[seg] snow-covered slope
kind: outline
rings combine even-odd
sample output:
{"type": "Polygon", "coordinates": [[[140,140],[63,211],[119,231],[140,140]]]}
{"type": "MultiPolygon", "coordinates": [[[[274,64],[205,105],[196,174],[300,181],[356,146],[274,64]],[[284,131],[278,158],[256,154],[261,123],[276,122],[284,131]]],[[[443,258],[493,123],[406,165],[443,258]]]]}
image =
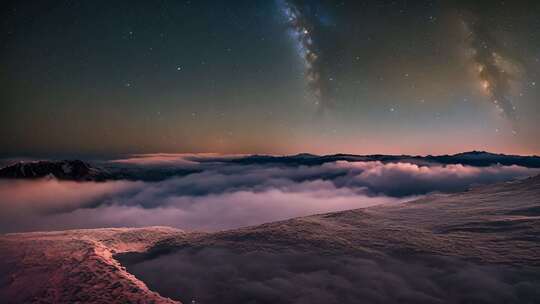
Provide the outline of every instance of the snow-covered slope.
{"type": "Polygon", "coordinates": [[[322,243],[321,247],[317,246],[318,250],[341,248],[341,250],[401,250],[420,251],[478,259],[486,262],[503,263],[515,263],[540,265],[540,175],[527,179],[480,187],[465,192],[453,194],[435,194],[418,200],[396,205],[388,205],[310,216],[245,228],[208,234],[200,234],[195,238],[166,239],[156,245],[152,250],[160,250],[162,246],[169,247],[230,245],[236,248],[248,250],[256,248],[283,246],[311,246],[311,243],[322,243]]]}
{"type": "Polygon", "coordinates": [[[118,228],[15,234],[0,236],[0,303],[178,303],[148,290],[145,284],[126,271],[112,256],[117,253],[129,251],[144,251],[155,242],[172,235],[183,236],[182,231],[166,227],[150,227],[146,228],[118,228]]]}

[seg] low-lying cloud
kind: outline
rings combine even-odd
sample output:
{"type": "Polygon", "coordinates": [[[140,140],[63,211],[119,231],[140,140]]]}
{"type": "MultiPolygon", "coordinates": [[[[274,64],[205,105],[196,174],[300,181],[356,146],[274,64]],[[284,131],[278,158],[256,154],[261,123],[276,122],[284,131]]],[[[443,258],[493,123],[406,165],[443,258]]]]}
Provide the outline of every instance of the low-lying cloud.
{"type": "Polygon", "coordinates": [[[161,167],[169,166],[184,167],[188,167],[190,168],[198,165],[202,162],[217,159],[224,160],[228,160],[246,155],[229,155],[225,156],[215,153],[153,153],[149,154],[133,154],[126,157],[108,161],[113,164],[120,164],[140,166],[161,167]]]}
{"type": "Polygon", "coordinates": [[[18,182],[14,184],[0,184],[1,209],[5,211],[0,215],[2,231],[41,230],[54,230],[78,228],[163,225],[192,229],[214,230],[245,226],[311,214],[358,208],[387,203],[394,203],[402,200],[385,196],[373,197],[359,194],[348,188],[337,189],[330,181],[314,181],[288,185],[287,189],[269,188],[262,190],[241,190],[203,195],[199,192],[195,195],[181,193],[186,181],[179,179],[173,179],[157,183],[123,182],[90,183],[61,182],[54,180],[50,181],[18,182]]]}
{"type": "Polygon", "coordinates": [[[478,265],[451,257],[417,254],[413,256],[358,256],[337,252],[331,255],[321,255],[318,248],[302,251],[291,248],[274,252],[261,251],[237,252],[229,248],[185,249],[132,264],[126,262],[128,270],[142,280],[152,289],[165,296],[180,300],[184,303],[252,303],[322,303],[326,304],[361,303],[533,303],[540,295],[540,273],[536,266],[524,269],[501,265],[478,265]]]}
{"type": "MultiPolygon", "coordinates": [[[[0,180],[0,232],[105,227],[167,225],[187,229],[215,230],[239,227],[312,214],[367,207],[379,204],[395,204],[432,192],[449,192],[465,190],[474,185],[505,181],[537,174],[538,170],[515,166],[474,167],[459,165],[443,165],[422,166],[406,163],[358,162],[333,162],[316,166],[248,165],[214,162],[200,163],[193,159],[198,156],[181,156],[182,166],[188,161],[190,166],[195,166],[201,171],[156,182],[119,181],[97,182],[73,182],[50,179],[28,181],[18,180],[0,180]]],[[[159,160],[164,155],[156,155],[159,160]]]]}
{"type": "Polygon", "coordinates": [[[458,164],[447,165],[425,166],[409,163],[388,163],[384,164],[380,162],[338,162],[334,166],[349,168],[351,173],[344,177],[335,179],[337,184],[343,186],[367,187],[372,194],[383,194],[398,197],[428,193],[436,191],[441,192],[453,192],[466,190],[472,186],[505,181],[534,174],[540,171],[517,166],[505,166],[475,167],[458,164]]]}

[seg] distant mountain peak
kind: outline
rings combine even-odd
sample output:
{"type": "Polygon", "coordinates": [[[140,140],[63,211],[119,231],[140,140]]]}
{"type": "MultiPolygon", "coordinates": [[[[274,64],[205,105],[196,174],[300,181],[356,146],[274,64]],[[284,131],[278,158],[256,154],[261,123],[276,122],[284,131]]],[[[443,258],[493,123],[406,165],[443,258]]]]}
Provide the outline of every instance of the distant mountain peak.
{"type": "Polygon", "coordinates": [[[455,154],[453,155],[455,156],[472,155],[500,155],[498,154],[492,153],[487,151],[483,151],[471,150],[473,151],[468,151],[455,154]]]}

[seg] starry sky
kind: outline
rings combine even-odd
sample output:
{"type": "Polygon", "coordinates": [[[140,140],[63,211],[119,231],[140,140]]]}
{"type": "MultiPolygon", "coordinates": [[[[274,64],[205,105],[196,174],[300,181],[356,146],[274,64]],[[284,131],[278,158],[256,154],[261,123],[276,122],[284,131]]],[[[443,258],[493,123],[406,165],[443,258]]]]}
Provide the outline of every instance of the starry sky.
{"type": "Polygon", "coordinates": [[[444,154],[476,149],[519,154],[540,154],[540,1],[326,1],[322,0],[156,1],[34,1],[22,0],[5,2],[0,13],[0,154],[4,156],[41,155],[107,155],[123,153],[192,152],[291,154],[305,152],[322,154],[339,153],[444,154]]]}

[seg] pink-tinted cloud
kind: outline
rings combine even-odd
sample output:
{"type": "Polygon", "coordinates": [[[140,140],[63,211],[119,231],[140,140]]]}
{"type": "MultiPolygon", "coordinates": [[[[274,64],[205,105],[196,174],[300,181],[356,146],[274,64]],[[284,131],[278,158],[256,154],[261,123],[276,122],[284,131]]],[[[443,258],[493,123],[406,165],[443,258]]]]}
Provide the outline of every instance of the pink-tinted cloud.
{"type": "Polygon", "coordinates": [[[273,188],[258,192],[246,190],[201,196],[189,196],[176,194],[172,192],[163,193],[163,183],[148,184],[128,182],[92,183],[79,183],[51,181],[32,182],[26,187],[20,184],[9,193],[0,190],[0,198],[10,200],[0,206],[4,210],[11,208],[11,212],[0,214],[2,230],[10,230],[16,227],[20,230],[49,230],[75,228],[166,225],[189,229],[213,230],[245,226],[311,214],[365,207],[380,204],[401,201],[395,198],[383,197],[371,197],[360,195],[347,188],[337,189],[331,182],[317,181],[298,184],[287,190],[273,188]],[[151,202],[151,207],[140,205],[145,202],[151,202]],[[45,192],[50,194],[43,196],[39,192],[45,192]]]}
{"type": "Polygon", "coordinates": [[[183,165],[194,166],[198,162],[186,159],[193,154],[175,154],[158,153],[154,154],[137,154],[131,155],[126,158],[111,160],[110,163],[125,164],[133,165],[150,166],[161,166],[176,165],[174,166],[183,165]]]}
{"type": "Polygon", "coordinates": [[[337,185],[349,187],[366,187],[373,194],[383,193],[392,196],[403,196],[433,192],[450,192],[466,190],[472,186],[505,181],[530,176],[540,173],[540,169],[532,169],[513,165],[509,166],[498,165],[486,167],[475,167],[458,164],[446,165],[420,165],[409,163],[384,163],[376,161],[368,162],[339,162],[322,165],[325,166],[345,169],[349,171],[345,176],[334,179],[337,185]]]}
{"type": "Polygon", "coordinates": [[[125,158],[116,159],[109,161],[112,163],[145,166],[188,166],[192,167],[198,165],[200,160],[220,158],[225,158],[229,159],[243,156],[241,155],[223,155],[215,153],[152,153],[148,154],[132,154],[125,158]]]}

